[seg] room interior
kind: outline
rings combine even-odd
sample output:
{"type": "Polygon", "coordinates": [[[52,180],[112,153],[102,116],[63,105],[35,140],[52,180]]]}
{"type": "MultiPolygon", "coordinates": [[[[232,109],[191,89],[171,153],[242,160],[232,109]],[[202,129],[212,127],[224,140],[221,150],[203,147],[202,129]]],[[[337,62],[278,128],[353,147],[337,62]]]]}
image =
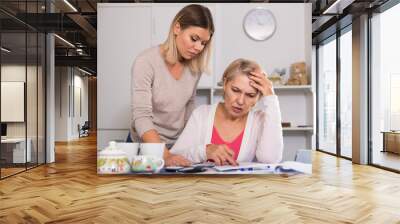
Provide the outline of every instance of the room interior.
{"type": "Polygon", "coordinates": [[[215,40],[212,74],[203,76],[197,89],[196,105],[212,104],[221,100],[221,88],[216,85],[224,67],[238,50],[232,47],[240,43],[246,46],[239,52],[245,56],[257,55],[274,81],[275,91],[281,103],[285,150],[284,160],[292,160],[297,149],[307,149],[313,156],[312,175],[194,176],[169,176],[97,175],[96,170],[97,151],[104,149],[109,141],[125,141],[129,128],[129,85],[124,67],[133,57],[134,44],[125,44],[125,38],[138,38],[137,45],[154,45],[162,41],[168,29],[169,19],[186,1],[50,0],[6,0],[0,2],[0,74],[1,88],[0,200],[0,223],[88,222],[183,223],[201,222],[246,223],[251,222],[310,223],[398,223],[400,219],[398,198],[400,185],[400,102],[397,97],[400,93],[400,68],[397,62],[400,34],[395,28],[400,20],[400,4],[394,0],[300,0],[240,1],[233,3],[222,1],[194,1],[209,6],[214,14],[217,27],[221,30],[215,40]],[[244,34],[231,39],[225,36],[233,30],[243,30],[242,16],[255,7],[267,7],[277,18],[279,32],[274,33],[275,37],[265,41],[253,41],[244,34]],[[304,62],[308,79],[305,83],[288,84],[295,62],[304,62]],[[287,43],[284,47],[275,46],[273,56],[263,54],[279,38],[278,43],[287,43]],[[141,7],[150,9],[148,14],[136,10],[141,7]],[[149,36],[136,37],[140,33],[150,32],[149,36]],[[115,66],[107,67],[111,59],[115,66]],[[126,36],[114,34],[125,31],[126,36]],[[282,27],[289,27],[285,34],[282,27]]]}

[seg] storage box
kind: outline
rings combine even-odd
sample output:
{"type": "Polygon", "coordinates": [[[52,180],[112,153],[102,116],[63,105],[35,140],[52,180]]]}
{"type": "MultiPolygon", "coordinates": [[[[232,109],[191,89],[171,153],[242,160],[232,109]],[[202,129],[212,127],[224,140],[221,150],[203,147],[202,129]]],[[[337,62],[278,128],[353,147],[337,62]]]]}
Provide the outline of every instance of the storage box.
{"type": "Polygon", "coordinates": [[[304,62],[299,62],[291,65],[290,70],[290,75],[287,85],[308,85],[309,83],[308,76],[306,70],[306,63],[304,62]]]}

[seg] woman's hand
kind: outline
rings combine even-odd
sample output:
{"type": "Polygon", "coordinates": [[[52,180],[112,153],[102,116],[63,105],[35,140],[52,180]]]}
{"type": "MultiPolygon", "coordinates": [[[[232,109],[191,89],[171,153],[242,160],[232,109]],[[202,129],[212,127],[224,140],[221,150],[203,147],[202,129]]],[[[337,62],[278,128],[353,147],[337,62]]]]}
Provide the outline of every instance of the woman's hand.
{"type": "Polygon", "coordinates": [[[214,162],[217,166],[224,165],[232,165],[236,166],[239,164],[233,159],[234,153],[234,152],[225,145],[208,144],[206,147],[206,151],[207,159],[209,160],[213,160],[214,162]]]}
{"type": "Polygon", "coordinates": [[[251,75],[248,77],[252,80],[250,83],[252,86],[261,92],[262,96],[265,96],[274,95],[273,87],[272,82],[268,79],[266,74],[262,72],[250,72],[251,75]]]}
{"type": "Polygon", "coordinates": [[[191,166],[191,162],[185,158],[183,156],[170,153],[168,149],[165,149],[164,154],[165,167],[172,166],[191,166]]]}

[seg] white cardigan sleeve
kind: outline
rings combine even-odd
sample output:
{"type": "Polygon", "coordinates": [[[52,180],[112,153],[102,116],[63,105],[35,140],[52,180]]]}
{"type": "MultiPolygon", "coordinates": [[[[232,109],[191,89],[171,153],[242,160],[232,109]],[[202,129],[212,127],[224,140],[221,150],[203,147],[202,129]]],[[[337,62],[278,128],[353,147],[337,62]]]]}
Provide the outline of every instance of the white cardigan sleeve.
{"type": "Polygon", "coordinates": [[[256,157],[257,161],[264,163],[278,163],[282,160],[283,146],[283,138],[281,122],[281,115],[278,98],[275,94],[270,96],[265,96],[257,103],[256,112],[257,119],[260,123],[259,124],[261,129],[258,136],[256,150],[256,157]]]}
{"type": "Polygon", "coordinates": [[[207,159],[206,152],[206,145],[204,139],[205,132],[204,130],[204,126],[206,123],[207,115],[205,106],[201,106],[194,110],[187,123],[183,131],[174,145],[170,151],[172,153],[181,155],[192,162],[196,163],[205,161],[207,159]]]}

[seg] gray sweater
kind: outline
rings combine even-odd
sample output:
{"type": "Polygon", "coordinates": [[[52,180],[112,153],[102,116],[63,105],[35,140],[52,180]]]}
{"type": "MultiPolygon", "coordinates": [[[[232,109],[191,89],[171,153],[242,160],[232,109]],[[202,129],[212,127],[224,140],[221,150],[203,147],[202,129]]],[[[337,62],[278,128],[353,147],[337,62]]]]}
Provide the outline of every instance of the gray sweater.
{"type": "Polygon", "coordinates": [[[167,144],[174,144],[182,131],[194,108],[194,100],[197,86],[200,76],[191,73],[188,67],[184,68],[182,77],[178,81],[171,75],[164,60],[161,55],[159,45],[146,50],[137,56],[132,66],[131,81],[131,106],[132,112],[131,135],[134,142],[141,142],[140,136],[152,129],[156,130],[160,134],[161,140],[167,144]]]}

